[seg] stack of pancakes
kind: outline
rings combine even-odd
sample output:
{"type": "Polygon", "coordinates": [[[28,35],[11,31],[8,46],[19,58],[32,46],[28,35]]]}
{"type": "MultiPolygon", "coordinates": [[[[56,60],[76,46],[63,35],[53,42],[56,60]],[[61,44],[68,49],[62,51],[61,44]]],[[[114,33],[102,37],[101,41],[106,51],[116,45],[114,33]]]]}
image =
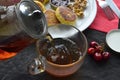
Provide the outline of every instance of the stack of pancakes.
{"type": "Polygon", "coordinates": [[[51,9],[49,9],[45,11],[45,15],[48,23],[48,27],[49,26],[61,23],[61,24],[74,25],[76,21],[77,17],[75,13],[70,9],[67,7],[63,6],[59,6],[55,11],[51,9]]]}

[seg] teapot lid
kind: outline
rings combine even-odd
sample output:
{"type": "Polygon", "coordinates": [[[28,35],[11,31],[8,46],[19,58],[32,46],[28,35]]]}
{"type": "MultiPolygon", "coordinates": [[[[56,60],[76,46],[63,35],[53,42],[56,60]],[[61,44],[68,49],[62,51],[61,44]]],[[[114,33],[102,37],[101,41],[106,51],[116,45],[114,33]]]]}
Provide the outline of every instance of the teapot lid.
{"type": "Polygon", "coordinates": [[[43,37],[41,36],[45,36],[47,32],[47,24],[44,13],[42,11],[39,6],[35,3],[33,2],[35,1],[29,0],[23,0],[19,3],[18,3],[15,9],[19,24],[23,26],[20,26],[20,28],[21,28],[32,37],[37,39],[43,37]]]}

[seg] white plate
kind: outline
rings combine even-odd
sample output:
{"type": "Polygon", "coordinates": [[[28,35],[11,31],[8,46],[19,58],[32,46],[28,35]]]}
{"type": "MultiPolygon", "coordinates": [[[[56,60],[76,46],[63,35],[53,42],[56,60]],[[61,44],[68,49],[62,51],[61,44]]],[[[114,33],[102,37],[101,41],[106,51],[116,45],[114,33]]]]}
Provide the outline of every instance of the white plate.
{"type": "MultiPolygon", "coordinates": [[[[87,2],[87,7],[84,12],[84,18],[80,19],[82,18],[78,18],[76,22],[75,27],[77,27],[80,31],[84,31],[85,29],[89,27],[95,18],[97,11],[97,9],[96,0],[87,0],[88,4],[87,2]]],[[[46,7],[47,9],[50,8],[50,5],[47,5],[46,7]]]]}
{"type": "Polygon", "coordinates": [[[111,31],[107,33],[106,38],[106,42],[111,49],[115,51],[120,53],[120,29],[114,29],[116,30],[111,30],[111,31]]]}

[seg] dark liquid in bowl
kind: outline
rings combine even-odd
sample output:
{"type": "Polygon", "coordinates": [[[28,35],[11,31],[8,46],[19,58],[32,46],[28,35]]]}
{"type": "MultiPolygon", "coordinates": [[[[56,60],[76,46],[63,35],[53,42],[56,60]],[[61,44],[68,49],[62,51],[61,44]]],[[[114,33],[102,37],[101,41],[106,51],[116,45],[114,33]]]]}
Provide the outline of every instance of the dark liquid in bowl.
{"type": "Polygon", "coordinates": [[[43,56],[45,56],[47,60],[51,62],[56,64],[60,64],[63,65],[72,63],[77,61],[80,57],[81,55],[82,57],[82,54],[79,48],[76,44],[76,43],[68,39],[56,38],[57,39],[53,39],[50,43],[48,40],[48,43],[43,45],[42,48],[42,50],[40,50],[43,56]]]}

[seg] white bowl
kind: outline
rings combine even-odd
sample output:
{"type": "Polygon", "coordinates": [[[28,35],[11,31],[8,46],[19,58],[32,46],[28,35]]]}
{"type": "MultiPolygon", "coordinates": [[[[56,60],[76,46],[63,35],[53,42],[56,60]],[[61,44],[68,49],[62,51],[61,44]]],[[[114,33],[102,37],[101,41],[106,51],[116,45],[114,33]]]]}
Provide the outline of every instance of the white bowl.
{"type": "Polygon", "coordinates": [[[113,29],[115,30],[111,30],[111,31],[107,33],[106,38],[106,42],[107,44],[112,50],[117,52],[120,53],[120,29],[113,29]]]}

